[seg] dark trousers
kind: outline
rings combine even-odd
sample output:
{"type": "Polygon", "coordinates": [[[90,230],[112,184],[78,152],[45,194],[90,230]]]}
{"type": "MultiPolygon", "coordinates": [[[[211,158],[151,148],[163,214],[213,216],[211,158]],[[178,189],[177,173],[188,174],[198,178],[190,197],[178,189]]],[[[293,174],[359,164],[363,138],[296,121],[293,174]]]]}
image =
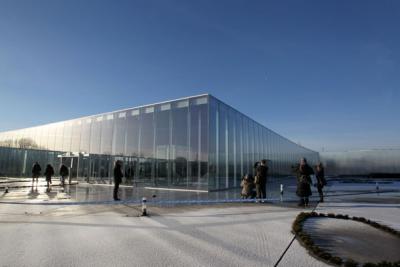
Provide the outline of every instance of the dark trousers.
{"type": "Polygon", "coordinates": [[[49,185],[52,184],[51,177],[46,177],[47,187],[51,186],[49,185]]]}
{"type": "Polygon", "coordinates": [[[301,197],[299,203],[299,205],[303,206],[307,206],[309,203],[309,198],[307,197],[301,197]]]}
{"type": "Polygon", "coordinates": [[[318,186],[317,187],[320,199],[320,202],[323,202],[324,201],[322,188],[324,187],[318,186]]]}
{"type": "Polygon", "coordinates": [[[114,188],[113,195],[114,200],[118,199],[118,194],[119,186],[120,182],[119,184],[118,182],[114,184],[114,188]]]}
{"type": "Polygon", "coordinates": [[[256,184],[256,193],[257,193],[256,197],[259,199],[265,199],[266,197],[266,183],[259,183],[261,184],[256,184]]]}
{"type": "Polygon", "coordinates": [[[39,175],[35,175],[35,173],[32,177],[32,182],[34,182],[35,178],[37,183],[38,181],[39,175]]]}

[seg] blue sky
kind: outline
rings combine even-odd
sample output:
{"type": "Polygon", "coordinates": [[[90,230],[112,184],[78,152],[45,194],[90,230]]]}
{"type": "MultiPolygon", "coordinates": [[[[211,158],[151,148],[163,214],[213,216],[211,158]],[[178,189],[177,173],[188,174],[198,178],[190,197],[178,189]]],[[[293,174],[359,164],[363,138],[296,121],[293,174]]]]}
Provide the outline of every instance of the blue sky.
{"type": "Polygon", "coordinates": [[[0,131],[31,126],[202,93],[210,93],[284,136],[307,147],[317,150],[333,151],[374,148],[400,148],[400,1],[202,1],[152,0],[140,1],[58,0],[44,1],[0,0],[0,131]]]}

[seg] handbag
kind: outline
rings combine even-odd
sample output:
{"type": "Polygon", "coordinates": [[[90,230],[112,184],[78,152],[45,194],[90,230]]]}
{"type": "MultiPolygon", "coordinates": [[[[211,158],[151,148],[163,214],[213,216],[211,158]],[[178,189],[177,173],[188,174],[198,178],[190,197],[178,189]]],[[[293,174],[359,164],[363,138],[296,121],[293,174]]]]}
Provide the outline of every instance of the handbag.
{"type": "Polygon", "coordinates": [[[301,175],[299,181],[300,183],[309,184],[310,184],[310,183],[307,176],[305,175],[301,175]]]}

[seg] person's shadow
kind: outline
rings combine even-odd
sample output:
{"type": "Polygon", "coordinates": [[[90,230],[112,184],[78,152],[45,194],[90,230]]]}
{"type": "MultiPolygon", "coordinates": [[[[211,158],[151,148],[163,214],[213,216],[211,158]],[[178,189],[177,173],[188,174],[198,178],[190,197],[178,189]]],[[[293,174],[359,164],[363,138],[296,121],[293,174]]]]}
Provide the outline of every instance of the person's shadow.
{"type": "Polygon", "coordinates": [[[35,186],[32,184],[31,188],[28,194],[28,198],[31,199],[36,199],[39,195],[37,187],[37,185],[35,186]]]}
{"type": "Polygon", "coordinates": [[[47,188],[45,192],[49,199],[53,199],[57,196],[57,192],[52,191],[51,188],[47,188]]]}

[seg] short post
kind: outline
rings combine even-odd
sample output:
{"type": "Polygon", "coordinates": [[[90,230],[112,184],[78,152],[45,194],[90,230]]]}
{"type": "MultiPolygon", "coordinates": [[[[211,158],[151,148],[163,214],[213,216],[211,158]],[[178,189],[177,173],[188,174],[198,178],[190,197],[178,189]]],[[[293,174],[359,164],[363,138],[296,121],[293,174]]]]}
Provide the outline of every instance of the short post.
{"type": "Polygon", "coordinates": [[[146,197],[143,197],[142,200],[142,212],[141,216],[145,216],[149,215],[147,213],[147,207],[146,203],[147,201],[146,197]]]}
{"type": "Polygon", "coordinates": [[[8,193],[9,191],[8,186],[6,186],[5,189],[5,193],[8,193]]]}
{"type": "Polygon", "coordinates": [[[379,184],[380,183],[376,182],[376,191],[379,192],[379,184]]]}
{"type": "Polygon", "coordinates": [[[280,184],[280,199],[282,203],[283,199],[283,194],[284,192],[283,188],[283,184],[280,184]]]}

